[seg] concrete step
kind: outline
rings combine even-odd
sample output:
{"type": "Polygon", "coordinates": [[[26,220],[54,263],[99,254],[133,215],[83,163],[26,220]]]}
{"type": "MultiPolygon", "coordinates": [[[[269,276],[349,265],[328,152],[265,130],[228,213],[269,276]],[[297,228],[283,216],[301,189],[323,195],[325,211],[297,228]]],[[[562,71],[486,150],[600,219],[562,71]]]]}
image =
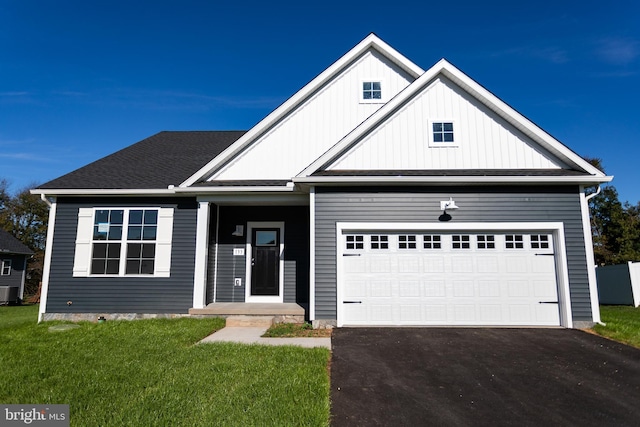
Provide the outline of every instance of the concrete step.
{"type": "Polygon", "coordinates": [[[238,315],[233,315],[226,318],[226,327],[271,327],[274,322],[274,316],[260,316],[238,315]]]}

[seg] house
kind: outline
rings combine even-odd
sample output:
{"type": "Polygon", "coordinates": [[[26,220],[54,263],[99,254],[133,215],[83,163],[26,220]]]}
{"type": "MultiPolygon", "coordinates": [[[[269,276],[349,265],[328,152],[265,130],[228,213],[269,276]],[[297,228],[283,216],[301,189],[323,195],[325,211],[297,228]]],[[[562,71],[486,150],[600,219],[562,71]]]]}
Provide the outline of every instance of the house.
{"type": "Polygon", "coordinates": [[[0,303],[14,301],[18,298],[22,300],[24,296],[24,288],[26,276],[26,266],[27,260],[34,252],[5,230],[0,229],[0,303]],[[5,294],[7,298],[2,297],[5,294]]]}
{"type": "Polygon", "coordinates": [[[115,317],[257,312],[299,305],[315,327],[361,325],[487,325],[580,327],[600,321],[587,202],[594,186],[612,180],[444,59],[425,71],[372,33],[247,132],[162,132],[32,190],[51,204],[40,319],[115,317]]]}

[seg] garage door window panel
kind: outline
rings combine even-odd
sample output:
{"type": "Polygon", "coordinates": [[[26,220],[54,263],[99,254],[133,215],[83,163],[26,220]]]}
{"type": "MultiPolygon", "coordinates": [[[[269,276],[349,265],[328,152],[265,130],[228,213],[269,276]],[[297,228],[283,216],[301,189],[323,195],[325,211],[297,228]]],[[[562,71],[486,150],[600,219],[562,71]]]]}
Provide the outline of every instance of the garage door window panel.
{"type": "Polygon", "coordinates": [[[346,249],[349,250],[359,250],[364,249],[364,236],[362,235],[347,235],[346,238],[346,249]]]}
{"type": "Polygon", "coordinates": [[[470,249],[471,245],[471,236],[469,235],[453,235],[452,238],[452,249],[470,249]]]}
{"type": "Polygon", "coordinates": [[[531,235],[531,248],[534,249],[548,249],[549,247],[549,236],[547,235],[543,235],[533,234],[535,235],[531,235]]]}
{"type": "Polygon", "coordinates": [[[423,245],[424,249],[441,249],[441,236],[439,235],[424,235],[423,238],[423,245]]]}
{"type": "Polygon", "coordinates": [[[495,236],[493,235],[477,235],[477,248],[480,249],[495,249],[495,236]]]}
{"type": "Polygon", "coordinates": [[[399,240],[398,245],[399,249],[416,249],[417,247],[417,236],[415,235],[399,235],[399,240]]]}
{"type": "Polygon", "coordinates": [[[505,236],[505,245],[506,249],[524,249],[524,235],[518,234],[520,235],[514,235],[510,234],[505,236]]]}
{"type": "Polygon", "coordinates": [[[378,249],[376,250],[385,249],[389,249],[389,236],[387,235],[372,235],[370,244],[371,249],[378,249]]]}

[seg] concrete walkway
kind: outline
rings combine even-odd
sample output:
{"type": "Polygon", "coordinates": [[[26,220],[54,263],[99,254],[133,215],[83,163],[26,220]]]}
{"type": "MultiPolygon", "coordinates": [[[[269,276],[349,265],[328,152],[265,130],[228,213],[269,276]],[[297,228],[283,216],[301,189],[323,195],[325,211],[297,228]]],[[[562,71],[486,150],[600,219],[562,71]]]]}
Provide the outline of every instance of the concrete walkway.
{"type": "Polygon", "coordinates": [[[250,344],[273,345],[290,345],[310,348],[317,347],[324,347],[331,350],[331,338],[300,337],[298,338],[263,338],[262,336],[268,328],[266,327],[225,327],[200,341],[200,343],[231,342],[250,344]]]}

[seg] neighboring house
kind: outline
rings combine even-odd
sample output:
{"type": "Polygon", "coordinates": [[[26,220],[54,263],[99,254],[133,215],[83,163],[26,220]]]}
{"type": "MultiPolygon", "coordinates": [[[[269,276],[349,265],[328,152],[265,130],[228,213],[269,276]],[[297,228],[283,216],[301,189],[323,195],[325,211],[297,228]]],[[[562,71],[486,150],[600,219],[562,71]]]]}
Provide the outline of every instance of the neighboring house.
{"type": "Polygon", "coordinates": [[[586,188],[612,180],[443,59],[425,72],[372,33],[247,132],[162,132],[33,190],[51,202],[41,308],[41,319],[90,317],[98,313],[136,315],[199,314],[233,303],[235,312],[298,303],[314,325],[543,325],[577,327],[600,321],[588,212],[586,188]]]}
{"type": "Polygon", "coordinates": [[[603,266],[596,268],[596,274],[598,286],[598,293],[600,304],[619,305],[632,305],[635,307],[640,307],[640,262],[632,262],[630,261],[625,264],[603,266]]]}
{"type": "Polygon", "coordinates": [[[34,252],[9,233],[0,228],[0,287],[13,287],[17,288],[17,296],[22,300],[24,296],[24,287],[26,276],[26,266],[27,260],[34,252]]]}

